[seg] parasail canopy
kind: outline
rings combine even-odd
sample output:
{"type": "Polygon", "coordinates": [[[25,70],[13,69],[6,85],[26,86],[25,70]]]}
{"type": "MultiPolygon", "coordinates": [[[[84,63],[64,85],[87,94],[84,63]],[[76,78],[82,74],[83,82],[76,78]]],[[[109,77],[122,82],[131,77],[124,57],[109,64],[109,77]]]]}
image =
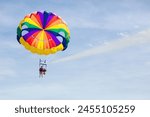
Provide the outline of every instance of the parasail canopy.
{"type": "Polygon", "coordinates": [[[68,45],[70,37],[70,32],[65,22],[58,16],[53,13],[49,13],[45,11],[43,12],[38,11],[33,13],[32,13],[25,16],[23,20],[22,19],[17,29],[17,38],[18,42],[24,46],[25,48],[33,53],[36,53],[42,55],[46,55],[55,53],[58,51],[62,51],[66,49],[68,45]]]}

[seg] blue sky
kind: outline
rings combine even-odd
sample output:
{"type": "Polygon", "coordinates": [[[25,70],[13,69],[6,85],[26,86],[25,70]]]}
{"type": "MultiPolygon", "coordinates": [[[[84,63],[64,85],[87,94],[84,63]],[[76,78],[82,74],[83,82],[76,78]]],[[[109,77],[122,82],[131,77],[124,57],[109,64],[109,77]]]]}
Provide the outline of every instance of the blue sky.
{"type": "Polygon", "coordinates": [[[37,0],[27,0],[23,1],[13,0],[9,1],[1,0],[0,9],[0,40],[1,38],[0,48],[0,99],[150,99],[150,47],[150,13],[149,0],[74,0],[43,0],[45,1],[37,0]],[[37,10],[42,11],[47,10],[45,11],[53,12],[62,17],[67,23],[71,33],[71,37],[68,49],[63,52],[59,52],[55,55],[43,56],[32,54],[17,42],[16,37],[16,29],[21,19],[26,15],[37,10]],[[40,79],[38,76],[38,64],[39,58],[47,59],[48,63],[48,72],[44,79],[40,79]]]}

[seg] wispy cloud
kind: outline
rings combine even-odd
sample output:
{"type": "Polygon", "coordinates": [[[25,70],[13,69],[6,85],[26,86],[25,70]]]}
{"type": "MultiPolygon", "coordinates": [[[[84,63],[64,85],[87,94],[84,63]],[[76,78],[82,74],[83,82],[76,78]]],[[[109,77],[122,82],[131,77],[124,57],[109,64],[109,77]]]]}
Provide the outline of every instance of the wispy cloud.
{"type": "Polygon", "coordinates": [[[94,55],[110,52],[116,50],[117,50],[128,47],[129,46],[131,46],[143,44],[149,42],[150,42],[150,30],[146,30],[144,31],[139,32],[136,34],[132,35],[125,38],[116,40],[109,43],[98,46],[99,47],[92,48],[88,50],[81,52],[77,54],[73,55],[63,58],[53,61],[53,63],[62,62],[74,60],[80,59],[86,57],[88,57],[94,55]]]}
{"type": "MultiPolygon", "coordinates": [[[[5,40],[1,42],[1,49],[5,50],[5,49],[9,50],[7,49],[18,49],[22,47],[18,44],[16,43],[18,43],[17,40],[13,39],[15,40],[7,40],[4,38],[1,39],[5,40]]],[[[12,38],[10,37],[8,37],[8,38],[12,38]]],[[[7,37],[6,37],[6,38],[7,38],[7,37]]]]}
{"type": "Polygon", "coordinates": [[[66,91],[66,86],[64,86],[60,84],[50,83],[52,84],[45,84],[45,87],[42,87],[44,86],[39,83],[32,84],[34,83],[30,83],[26,84],[21,84],[23,85],[17,84],[16,86],[12,86],[12,88],[8,90],[9,89],[5,89],[1,90],[0,91],[1,96],[0,99],[9,99],[8,94],[11,95],[11,99],[21,99],[19,98],[26,99],[56,99],[58,98],[59,100],[59,96],[56,96],[61,92],[62,92],[62,96],[66,91]],[[47,89],[48,91],[48,92],[43,90],[47,89]],[[26,95],[31,95],[27,97],[26,95]],[[40,96],[39,94],[40,91],[40,96]],[[19,93],[16,93],[17,92],[19,93]],[[33,94],[35,95],[32,95],[33,94]]]}
{"type": "Polygon", "coordinates": [[[82,4],[75,4],[76,8],[76,10],[61,11],[65,14],[66,14],[65,18],[69,24],[70,27],[79,28],[87,28],[98,29],[117,30],[131,30],[136,29],[142,27],[148,27],[150,24],[148,18],[149,20],[150,14],[149,16],[149,11],[145,8],[145,4],[141,4],[141,2],[139,1],[133,1],[129,3],[128,1],[116,2],[116,0],[114,0],[115,5],[111,5],[113,4],[110,2],[104,1],[106,2],[101,2],[97,0],[95,1],[91,1],[87,0],[89,1],[79,2],[82,4]],[[90,10],[84,9],[83,5],[83,3],[86,8],[90,8],[90,10]],[[69,18],[68,16],[69,14],[69,18]]]}
{"type": "Polygon", "coordinates": [[[16,71],[13,69],[16,64],[14,59],[8,58],[0,58],[0,79],[7,77],[7,78],[12,77],[16,75],[16,71]]]}

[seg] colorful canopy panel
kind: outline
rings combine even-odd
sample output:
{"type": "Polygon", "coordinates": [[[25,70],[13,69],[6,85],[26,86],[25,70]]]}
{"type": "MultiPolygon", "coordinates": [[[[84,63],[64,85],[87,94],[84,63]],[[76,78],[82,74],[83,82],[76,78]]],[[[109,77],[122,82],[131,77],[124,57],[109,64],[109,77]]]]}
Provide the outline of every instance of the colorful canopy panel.
{"type": "Polygon", "coordinates": [[[65,22],[58,16],[52,13],[49,13],[45,11],[43,12],[36,11],[38,12],[35,12],[25,16],[23,20],[20,23],[17,29],[17,38],[18,42],[24,46],[25,48],[33,53],[36,53],[42,55],[46,55],[55,53],[58,51],[65,50],[67,47],[69,42],[70,36],[70,32],[65,22]]]}

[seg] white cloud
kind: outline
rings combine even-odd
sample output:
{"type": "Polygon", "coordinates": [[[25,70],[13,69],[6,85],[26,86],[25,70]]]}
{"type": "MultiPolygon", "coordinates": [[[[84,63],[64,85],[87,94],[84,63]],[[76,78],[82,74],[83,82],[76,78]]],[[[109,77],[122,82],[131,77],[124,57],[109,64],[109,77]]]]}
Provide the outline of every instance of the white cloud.
{"type": "Polygon", "coordinates": [[[6,68],[4,69],[5,68],[0,68],[0,72],[1,70],[0,75],[1,80],[2,79],[6,77],[9,78],[15,76],[16,76],[16,72],[13,70],[8,68],[7,70],[6,68]]]}
{"type": "MultiPolygon", "coordinates": [[[[18,40],[14,38],[14,40],[13,41],[5,40],[5,38],[2,38],[6,41],[2,41],[1,44],[1,49],[5,50],[5,49],[9,50],[7,49],[17,49],[21,48],[20,44],[16,41],[18,40]]],[[[10,36],[9,38],[11,38],[10,36]]],[[[7,37],[6,36],[6,38],[7,38],[7,37]]]]}
{"type": "Polygon", "coordinates": [[[10,89],[5,89],[0,91],[1,97],[0,95],[0,99],[46,99],[50,98],[51,99],[55,99],[60,98],[56,95],[60,95],[62,92],[62,95],[64,95],[67,89],[65,88],[67,87],[60,84],[56,83],[58,84],[53,83],[49,84],[45,84],[43,88],[43,84],[27,83],[29,84],[20,84],[22,85],[16,84],[18,85],[14,86],[10,89]],[[10,97],[7,95],[11,95],[10,97]],[[40,91],[40,96],[39,94],[40,91]],[[6,95],[3,95],[4,94],[6,95]]]}
{"type": "Polygon", "coordinates": [[[123,38],[128,37],[128,33],[126,32],[121,32],[117,33],[117,35],[123,37],[123,38]]]}
{"type": "Polygon", "coordinates": [[[98,29],[117,30],[137,30],[141,27],[146,27],[150,26],[149,18],[150,19],[149,11],[148,9],[144,9],[144,5],[143,5],[139,2],[131,1],[133,2],[126,1],[118,2],[114,5],[113,5],[109,2],[110,3],[104,2],[102,3],[98,1],[94,2],[88,1],[82,3],[77,5],[75,4],[77,8],[74,10],[67,11],[66,18],[68,22],[71,27],[80,28],[87,28],[98,29]],[[80,6],[84,4],[84,5],[87,9],[83,9],[85,8],[80,6]]]}
{"type": "Polygon", "coordinates": [[[18,2],[17,4],[13,4],[10,2],[3,2],[5,3],[1,3],[0,6],[1,10],[0,11],[0,23],[1,21],[0,25],[2,29],[0,31],[7,32],[12,28],[15,28],[16,29],[19,24],[20,20],[23,19],[24,15],[27,15],[24,13],[26,13],[29,7],[30,6],[22,2],[18,2]]]}
{"type": "Polygon", "coordinates": [[[142,44],[150,42],[150,30],[146,30],[141,32],[140,32],[136,34],[129,36],[125,38],[113,41],[107,44],[104,44],[94,48],[92,48],[88,50],[81,52],[77,54],[73,55],[63,58],[53,61],[53,63],[62,62],[74,60],[80,59],[85,57],[89,57],[90,56],[99,54],[106,53],[116,50],[117,50],[128,47],[129,46],[133,46],[142,44]]]}
{"type": "Polygon", "coordinates": [[[15,65],[16,65],[15,60],[14,60],[10,58],[0,58],[0,78],[3,78],[7,77],[7,78],[11,77],[16,76],[16,71],[13,69],[15,65]]]}

